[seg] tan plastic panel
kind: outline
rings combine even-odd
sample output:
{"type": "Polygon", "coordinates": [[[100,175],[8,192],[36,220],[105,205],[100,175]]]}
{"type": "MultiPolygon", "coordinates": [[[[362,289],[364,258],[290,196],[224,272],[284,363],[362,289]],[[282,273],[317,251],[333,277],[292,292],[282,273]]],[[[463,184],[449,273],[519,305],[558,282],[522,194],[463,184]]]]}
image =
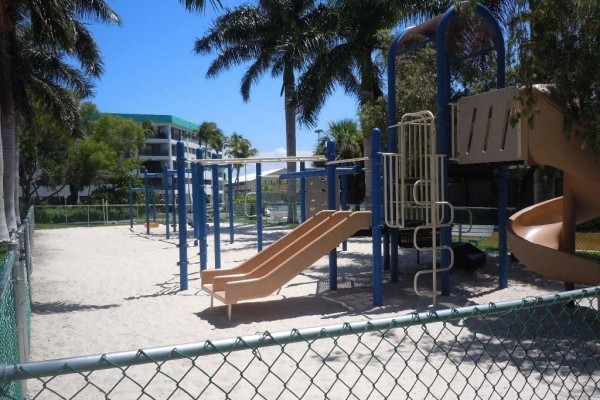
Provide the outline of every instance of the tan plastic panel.
{"type": "Polygon", "coordinates": [[[509,246],[520,261],[541,275],[557,280],[588,285],[596,285],[600,283],[600,265],[595,261],[572,254],[572,249],[568,250],[574,240],[574,226],[600,216],[600,155],[586,148],[581,140],[575,137],[568,139],[563,132],[564,122],[563,114],[553,101],[541,93],[537,93],[535,126],[523,125],[522,135],[527,141],[527,163],[553,166],[565,172],[564,196],[541,203],[520,211],[511,217],[507,228],[509,246]]]}
{"type": "Polygon", "coordinates": [[[371,213],[367,211],[352,212],[348,211],[338,211],[303,234],[293,234],[294,240],[286,246],[280,247],[278,251],[270,252],[270,257],[259,263],[252,263],[256,267],[242,274],[222,275],[213,279],[212,284],[203,285],[203,289],[226,304],[234,304],[240,301],[268,296],[307,268],[314,264],[317,260],[359,230],[369,228],[371,223],[371,213]]]}
{"type": "Polygon", "coordinates": [[[212,284],[215,277],[224,276],[229,276],[239,274],[244,274],[253,270],[267,260],[285,248],[324,221],[333,215],[336,211],[321,211],[313,217],[309,219],[261,251],[251,258],[235,267],[228,269],[220,269],[206,270],[201,272],[201,281],[203,286],[207,284],[212,284]]]}
{"type": "Polygon", "coordinates": [[[512,162],[522,160],[525,149],[520,135],[521,123],[514,125],[510,124],[509,113],[517,109],[520,90],[515,87],[509,87],[480,94],[461,98],[457,103],[457,131],[455,144],[457,153],[456,158],[459,164],[468,164],[506,162],[512,162]]]}
{"type": "MultiPolygon", "coordinates": [[[[310,218],[319,212],[328,209],[327,188],[327,181],[325,177],[310,177],[306,179],[306,189],[305,196],[306,212],[307,218],[310,218]]],[[[339,193],[339,180],[336,178],[336,193],[339,193]]],[[[339,200],[336,196],[336,209],[339,209],[339,200]]]]}

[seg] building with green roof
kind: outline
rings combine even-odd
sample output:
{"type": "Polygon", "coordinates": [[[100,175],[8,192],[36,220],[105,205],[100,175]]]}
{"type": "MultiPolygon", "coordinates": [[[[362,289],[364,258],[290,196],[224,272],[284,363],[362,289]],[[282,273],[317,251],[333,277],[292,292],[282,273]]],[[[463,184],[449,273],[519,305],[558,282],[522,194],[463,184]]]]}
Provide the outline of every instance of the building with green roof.
{"type": "Polygon", "coordinates": [[[168,165],[172,169],[176,168],[176,143],[179,141],[185,142],[186,154],[187,159],[196,159],[196,150],[200,148],[197,139],[197,133],[199,125],[193,123],[172,115],[145,114],[107,113],[110,115],[116,116],[140,122],[147,120],[151,121],[156,128],[156,133],[147,139],[144,148],[140,150],[139,154],[140,160],[144,161],[144,164],[148,172],[162,172],[164,164],[168,165]]]}

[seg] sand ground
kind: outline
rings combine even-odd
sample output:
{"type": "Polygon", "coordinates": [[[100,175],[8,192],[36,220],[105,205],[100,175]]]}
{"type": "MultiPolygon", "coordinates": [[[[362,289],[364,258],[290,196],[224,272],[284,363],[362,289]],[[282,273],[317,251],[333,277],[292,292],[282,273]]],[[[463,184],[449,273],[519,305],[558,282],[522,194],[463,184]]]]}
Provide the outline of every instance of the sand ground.
{"type": "MultiPolygon", "coordinates": [[[[371,238],[352,238],[348,244],[348,251],[338,254],[338,291],[329,291],[328,258],[324,257],[269,297],[234,305],[232,319],[228,320],[226,307],[217,303],[210,309],[210,297],[200,289],[198,248],[190,247],[189,290],[179,292],[179,277],[177,239],[166,240],[162,226],[146,236],[142,227],[110,226],[94,228],[72,228],[36,231],[34,268],[32,283],[32,360],[43,360],[164,346],[235,337],[268,331],[273,332],[385,317],[425,310],[431,304],[431,299],[417,296],[412,291],[414,273],[419,270],[415,250],[401,250],[401,276],[398,284],[384,283],[384,306],[374,308],[371,298],[371,238]]],[[[524,376],[515,371],[523,366],[511,360],[484,360],[489,370],[481,368],[482,362],[452,360],[452,346],[431,356],[425,365],[422,355],[411,356],[408,364],[418,371],[435,363],[446,366],[439,372],[422,370],[419,376],[409,371],[401,377],[406,386],[391,378],[386,384],[380,377],[376,386],[383,392],[361,394],[356,392],[373,386],[368,381],[363,385],[356,382],[367,379],[373,361],[368,349],[354,349],[356,338],[340,341],[335,349],[356,353],[355,363],[367,360],[363,368],[336,378],[335,368],[348,369],[343,352],[327,361],[327,367],[312,384],[307,382],[305,398],[323,398],[326,390],[328,398],[346,398],[351,391],[358,398],[406,398],[405,387],[411,387],[411,398],[428,398],[433,388],[446,398],[467,398],[470,390],[475,397],[473,382],[497,381],[496,385],[477,389],[477,395],[492,398],[524,398],[537,392],[537,386],[523,383],[525,392],[512,392],[511,386],[524,376]],[[459,387],[458,391],[444,395],[448,382],[459,387]],[[460,364],[458,376],[456,366],[446,360],[460,364]],[[470,368],[474,371],[466,375],[462,372],[470,368]]],[[[439,309],[515,299],[561,291],[562,283],[545,280],[517,263],[511,264],[509,289],[498,289],[497,256],[490,252],[486,267],[472,273],[456,269],[452,274],[452,296],[441,298],[439,309]]],[[[232,268],[256,253],[256,234],[253,226],[238,226],[234,244],[221,241],[222,268],[232,268]]],[[[77,377],[64,381],[57,380],[50,383],[72,394],[86,388],[77,398],[106,398],[84,379],[77,377]]],[[[268,374],[261,388],[264,397],[297,398],[282,391],[280,379],[268,374]]],[[[154,395],[140,398],[191,398],[166,378],[154,395]]],[[[295,364],[272,349],[261,350],[262,358],[273,357],[280,375],[295,370],[295,364]]],[[[137,398],[138,386],[127,379],[109,398],[137,398]]],[[[219,369],[223,362],[223,357],[202,359],[203,366],[221,375],[236,374],[236,370],[219,369]]],[[[253,398],[253,388],[244,381],[234,387],[231,398],[253,398]]],[[[264,236],[266,245],[287,232],[285,228],[266,226],[264,236]]],[[[456,339],[471,347],[472,341],[458,323],[442,329],[456,329],[456,339]]],[[[207,383],[205,374],[188,378],[182,384],[193,382],[192,392],[207,383]]],[[[213,386],[197,396],[203,398],[224,398],[224,393],[213,386]]],[[[392,347],[385,351],[414,353],[415,345],[408,342],[397,348],[392,347]]],[[[246,370],[246,376],[262,379],[264,364],[246,370]]],[[[303,351],[312,354],[313,350],[290,347],[286,351],[304,361],[303,351]]],[[[197,369],[182,365],[180,372],[175,372],[178,362],[171,362],[175,373],[199,373],[197,369]]],[[[400,357],[389,361],[397,371],[407,368],[400,357]]],[[[139,377],[140,382],[152,378],[156,372],[154,365],[146,367],[147,378],[139,377]]],[[[382,343],[382,335],[367,335],[362,340],[382,343]]],[[[289,385],[302,385],[302,376],[289,379],[289,385]]],[[[41,388],[40,382],[32,381],[30,388],[34,393],[41,388]]],[[[422,336],[422,328],[416,325],[411,332],[422,336]]],[[[422,253],[421,260],[424,265],[432,258],[422,253]]],[[[549,391],[537,398],[553,397],[556,393],[549,391]]],[[[438,324],[429,326],[431,333],[443,327],[438,324]]],[[[54,398],[46,390],[39,398],[54,398]]],[[[323,365],[308,362],[303,368],[323,365]]],[[[209,253],[209,266],[213,264],[213,254],[209,253]]],[[[210,253],[213,248],[212,236],[209,241],[210,253]]],[[[115,382],[122,378],[118,369],[115,382]]],[[[229,382],[229,376],[224,376],[221,382],[229,382]]],[[[561,388],[553,379],[549,384],[561,388]]],[[[95,379],[104,379],[101,371],[95,379]]],[[[223,231],[222,240],[229,239],[223,231]]],[[[542,374],[534,379],[546,379],[542,374]]],[[[376,378],[382,372],[373,372],[376,378]]]]}
{"type": "MultiPolygon", "coordinates": [[[[189,247],[189,290],[179,292],[179,276],[177,239],[165,240],[163,227],[154,229],[152,235],[146,236],[142,227],[110,226],[103,227],[38,230],[35,234],[35,255],[32,285],[32,361],[110,352],[225,338],[267,331],[277,331],[383,317],[423,310],[431,303],[431,299],[416,296],[412,290],[413,275],[417,268],[415,251],[402,249],[400,284],[384,283],[384,306],[376,307],[372,305],[370,273],[372,267],[370,238],[354,238],[349,241],[347,252],[338,252],[338,291],[329,291],[328,260],[326,256],[269,297],[234,305],[232,321],[227,318],[226,307],[215,301],[215,308],[210,309],[210,297],[200,289],[197,247],[189,247]]],[[[457,270],[452,273],[452,296],[441,298],[440,308],[479,304],[539,295],[562,290],[563,284],[543,279],[516,263],[511,266],[509,288],[499,290],[495,254],[488,254],[487,266],[473,273],[457,270]]],[[[228,235],[222,234],[221,255],[223,268],[233,267],[257,253],[254,226],[237,227],[234,244],[228,244],[228,235]]],[[[287,232],[284,228],[266,227],[264,232],[265,246],[287,232]]],[[[209,268],[213,264],[212,235],[209,240],[209,268]]],[[[421,255],[422,265],[431,260],[431,256],[421,255]]],[[[427,278],[423,278],[423,286],[427,285],[427,278]]]]}

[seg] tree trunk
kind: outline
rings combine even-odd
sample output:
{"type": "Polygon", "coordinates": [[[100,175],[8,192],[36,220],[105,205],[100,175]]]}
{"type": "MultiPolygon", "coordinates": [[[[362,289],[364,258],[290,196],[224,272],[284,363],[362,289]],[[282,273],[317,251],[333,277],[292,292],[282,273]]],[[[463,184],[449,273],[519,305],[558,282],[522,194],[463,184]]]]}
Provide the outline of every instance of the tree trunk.
{"type": "Polygon", "coordinates": [[[2,203],[0,203],[4,216],[0,216],[0,239],[8,238],[10,231],[17,228],[16,223],[14,202],[15,196],[14,190],[15,174],[14,166],[16,127],[16,113],[13,95],[13,61],[15,33],[15,28],[10,18],[6,2],[0,0],[0,111],[1,119],[0,123],[2,156],[3,170],[1,175],[2,181],[2,203]]]}
{"type": "MultiPolygon", "coordinates": [[[[286,136],[286,156],[291,157],[296,156],[296,108],[294,103],[295,91],[295,77],[292,65],[286,65],[284,73],[284,86],[285,108],[286,136]]],[[[288,211],[287,222],[290,223],[297,221],[296,214],[296,179],[288,179],[287,193],[288,211]]],[[[296,172],[296,162],[287,162],[287,168],[288,172],[296,172]]]]}
{"type": "Polygon", "coordinates": [[[20,177],[19,159],[20,157],[19,144],[17,135],[15,135],[15,153],[14,168],[15,172],[14,177],[14,199],[15,215],[17,227],[21,224],[20,213],[21,212],[19,199],[20,177]]]}
{"type": "MultiPolygon", "coordinates": [[[[0,185],[0,242],[5,242],[10,240],[9,230],[7,225],[6,218],[4,202],[4,198],[3,185],[0,185]]],[[[1,139],[1,134],[0,136],[0,179],[3,179],[4,173],[4,166],[2,146],[1,139]]]]}
{"type": "Polygon", "coordinates": [[[15,212],[16,208],[15,201],[15,185],[17,173],[15,169],[16,161],[16,114],[13,103],[13,107],[8,106],[2,108],[2,119],[1,123],[2,131],[1,135],[2,139],[2,147],[4,167],[3,181],[4,199],[4,205],[7,227],[9,232],[13,231],[17,229],[17,221],[15,212]]]}

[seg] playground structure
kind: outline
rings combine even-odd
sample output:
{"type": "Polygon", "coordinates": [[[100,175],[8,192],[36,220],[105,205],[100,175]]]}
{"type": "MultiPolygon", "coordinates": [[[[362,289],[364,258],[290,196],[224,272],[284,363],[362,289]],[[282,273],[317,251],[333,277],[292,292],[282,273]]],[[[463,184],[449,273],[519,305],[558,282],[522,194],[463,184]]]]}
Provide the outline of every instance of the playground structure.
{"type": "MultiPolygon", "coordinates": [[[[496,167],[498,182],[499,288],[506,288],[508,283],[508,238],[515,254],[522,262],[543,275],[567,283],[597,284],[600,280],[598,263],[574,255],[574,225],[600,215],[599,191],[589,182],[599,182],[599,156],[581,149],[581,142],[563,137],[563,113],[548,97],[536,92],[535,118],[540,127],[528,127],[526,118],[517,118],[524,95],[520,88],[504,88],[504,44],[501,30],[491,13],[478,4],[475,11],[481,22],[476,28],[490,44],[482,50],[460,58],[478,57],[493,52],[496,66],[495,83],[497,89],[477,95],[464,97],[454,104],[450,102],[452,80],[450,66],[452,54],[448,49],[448,27],[457,13],[454,8],[418,26],[409,28],[393,40],[388,59],[388,82],[396,82],[396,59],[430,44],[435,44],[437,65],[437,110],[435,115],[428,111],[406,113],[397,121],[395,84],[390,84],[388,91],[388,146],[382,151],[379,130],[373,130],[373,149],[368,158],[372,171],[372,207],[370,227],[373,247],[373,305],[382,305],[382,283],[384,267],[391,270],[391,282],[397,281],[399,276],[398,250],[400,232],[410,232],[416,250],[432,252],[432,267],[415,274],[414,287],[416,294],[432,296],[435,306],[438,294],[438,273],[441,279],[441,295],[450,294],[450,270],[453,264],[452,231],[454,208],[449,204],[448,171],[452,164],[470,165],[487,164],[496,167]],[[507,165],[524,163],[553,165],[565,171],[565,196],[521,211],[513,216],[507,227],[507,165]],[[431,273],[433,290],[427,294],[419,288],[419,277],[431,273]],[[558,156],[563,149],[570,149],[558,156]]],[[[366,227],[367,214],[336,213],[336,162],[330,156],[331,141],[328,145],[327,181],[328,212],[318,213],[283,239],[237,268],[225,271],[206,271],[200,251],[203,289],[230,307],[238,301],[267,296],[328,251],[330,256],[329,281],[331,291],[337,288],[337,269],[335,253],[337,245],[358,230],[366,227]],[[307,239],[308,231],[322,240],[322,247],[314,247],[320,242],[307,239]]],[[[217,239],[215,245],[215,269],[220,269],[217,239]]],[[[186,161],[181,154],[177,170],[184,171],[186,161]]],[[[224,161],[206,160],[198,163],[216,165],[224,161]]],[[[226,160],[230,162],[254,162],[258,160],[226,160]]],[[[260,201],[257,201],[257,214],[261,216],[260,201]]],[[[180,257],[180,269],[185,263],[186,257],[180,257]]],[[[289,174],[289,178],[309,175],[289,174]]],[[[180,241],[180,252],[187,247],[180,241]]],[[[257,163],[257,178],[261,172],[257,163]]]]}
{"type": "MultiPolygon", "coordinates": [[[[514,214],[510,219],[507,230],[510,247],[519,260],[542,276],[565,282],[568,289],[574,284],[597,285],[600,281],[600,264],[596,261],[575,254],[575,226],[600,216],[600,155],[587,148],[582,140],[575,136],[567,139],[565,132],[563,111],[552,99],[549,92],[543,87],[534,87],[536,119],[532,127],[523,118],[515,128],[518,134],[517,155],[526,163],[552,166],[563,171],[563,196],[531,206],[514,214]]],[[[507,89],[508,95],[513,94],[516,99],[528,95],[522,90],[513,88],[507,89]]]]}
{"type": "Polygon", "coordinates": [[[321,211],[250,259],[234,268],[222,270],[208,270],[202,272],[202,289],[215,298],[228,305],[228,315],[231,319],[231,305],[240,301],[268,296],[314,263],[359,230],[369,228],[371,221],[371,213],[367,211],[321,211]]]}
{"type": "Polygon", "coordinates": [[[165,164],[163,168],[163,173],[150,173],[144,169],[143,182],[143,188],[135,188],[131,187],[129,190],[129,208],[130,228],[133,228],[134,222],[134,214],[133,209],[135,193],[144,193],[145,213],[145,223],[146,233],[150,235],[150,229],[158,227],[157,220],[157,200],[158,194],[163,194],[166,235],[166,239],[170,239],[170,227],[175,231],[177,226],[176,207],[175,177],[176,171],[168,168],[165,164]],[[163,186],[158,186],[152,185],[150,179],[162,178],[163,186]]]}

